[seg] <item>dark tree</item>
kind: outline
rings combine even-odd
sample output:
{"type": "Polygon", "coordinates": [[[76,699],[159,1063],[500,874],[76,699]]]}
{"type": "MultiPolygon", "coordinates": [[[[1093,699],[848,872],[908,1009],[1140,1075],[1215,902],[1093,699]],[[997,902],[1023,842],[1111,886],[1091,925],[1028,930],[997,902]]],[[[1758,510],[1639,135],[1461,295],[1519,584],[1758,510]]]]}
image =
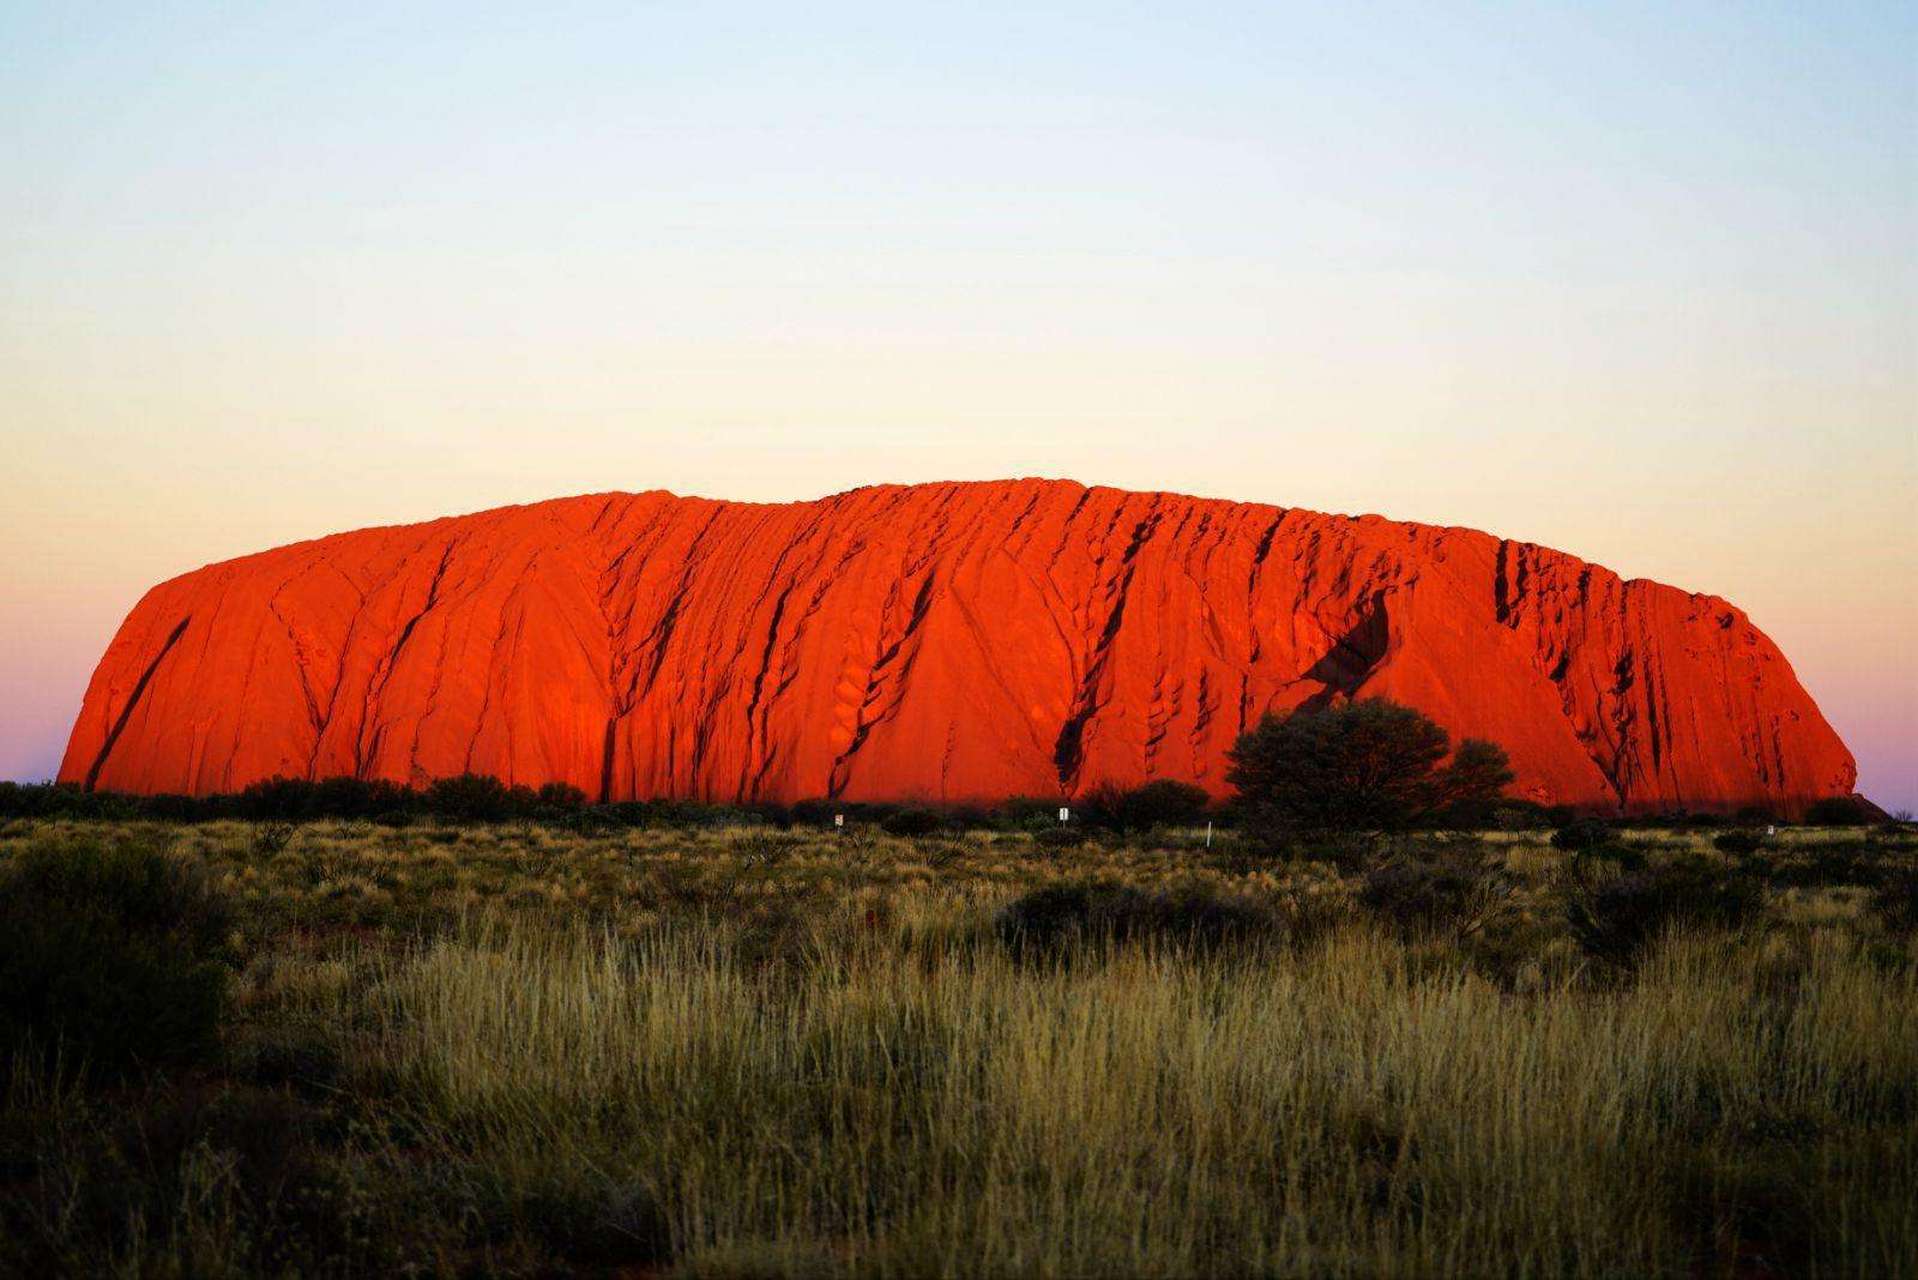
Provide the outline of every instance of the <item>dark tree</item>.
{"type": "Polygon", "coordinates": [[[1460,741],[1450,761],[1437,778],[1441,807],[1439,817],[1442,825],[1456,829],[1482,829],[1492,825],[1495,807],[1515,777],[1505,749],[1488,740],[1468,738],[1460,741]]]}
{"type": "Polygon", "coordinates": [[[1236,742],[1229,754],[1228,780],[1238,789],[1240,811],[1249,827],[1269,831],[1393,831],[1429,822],[1442,813],[1489,806],[1512,778],[1503,750],[1488,742],[1467,740],[1443,771],[1449,748],[1447,731],[1416,710],[1380,698],[1279,716],[1270,713],[1236,742]]]}
{"type": "Polygon", "coordinates": [[[423,804],[427,811],[441,818],[473,822],[501,821],[524,815],[532,806],[536,797],[530,789],[522,786],[510,787],[498,778],[485,775],[465,774],[434,780],[423,793],[423,804]]]}
{"type": "Polygon", "coordinates": [[[585,807],[588,798],[580,788],[558,781],[546,783],[537,790],[536,802],[539,807],[549,811],[570,812],[585,807]]]}
{"type": "Polygon", "coordinates": [[[1101,784],[1080,795],[1072,806],[1084,826],[1123,833],[1145,831],[1159,827],[1187,826],[1202,819],[1211,799],[1203,788],[1191,783],[1170,779],[1159,779],[1128,789],[1109,782],[1101,784]]]}
{"type": "Polygon", "coordinates": [[[1210,798],[1204,789],[1192,783],[1170,779],[1162,779],[1149,782],[1125,792],[1120,803],[1126,825],[1131,829],[1189,826],[1202,819],[1210,803],[1210,798]]]}

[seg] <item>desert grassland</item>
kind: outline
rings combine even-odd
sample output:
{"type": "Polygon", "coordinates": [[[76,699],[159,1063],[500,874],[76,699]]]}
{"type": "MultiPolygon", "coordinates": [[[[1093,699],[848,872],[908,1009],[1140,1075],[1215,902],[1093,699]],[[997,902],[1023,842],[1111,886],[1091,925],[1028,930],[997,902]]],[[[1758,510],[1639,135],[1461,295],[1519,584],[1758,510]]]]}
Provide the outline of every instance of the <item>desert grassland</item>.
{"type": "MultiPolygon", "coordinates": [[[[1859,857],[1910,859],[1911,836],[1787,830],[1762,855],[1779,869],[1757,921],[1667,930],[1626,965],[1593,960],[1566,926],[1567,860],[1538,834],[1412,838],[1402,856],[1498,861],[1505,894],[1459,918],[1408,921],[1366,906],[1360,875],[1323,862],[1280,864],[1191,834],[1047,851],[1009,833],[909,840],[736,829],[575,834],[538,827],[404,828],[322,822],[279,834],[231,823],[111,829],[200,861],[240,907],[236,991],[220,1063],[110,1094],[14,1078],[0,1256],[79,1273],[183,1275],[290,1273],[801,1275],[1911,1275],[1918,1239],[1918,954],[1841,869],[1859,857]],[[1119,937],[1095,923],[1029,947],[1005,909],[1034,888],[1092,883],[1233,908],[1238,929],[1208,932],[1203,906],[1174,909],[1119,937]]],[[[0,831],[0,855],[26,844],[101,839],[99,823],[16,823],[0,831]]],[[[1646,858],[1713,857],[1709,834],[1648,830],[1625,837],[1646,858]]]]}

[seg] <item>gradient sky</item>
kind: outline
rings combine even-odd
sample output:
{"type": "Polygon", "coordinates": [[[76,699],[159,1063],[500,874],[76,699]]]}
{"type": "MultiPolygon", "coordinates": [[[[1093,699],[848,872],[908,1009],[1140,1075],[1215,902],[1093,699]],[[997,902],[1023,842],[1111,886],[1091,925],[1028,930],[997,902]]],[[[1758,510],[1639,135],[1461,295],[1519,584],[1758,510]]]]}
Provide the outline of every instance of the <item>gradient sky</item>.
{"type": "Polygon", "coordinates": [[[119,620],[148,585],[204,563],[326,532],[600,489],[653,489],[750,499],[808,498],[870,482],[1043,475],[1486,528],[1737,602],[1776,639],[1862,764],[1861,789],[1891,807],[1918,807],[1918,8],[1891,4],[1527,6],[1053,5],[1041,12],[916,5],[32,4],[0,0],[0,701],[0,778],[52,774],[89,674],[119,620]]]}

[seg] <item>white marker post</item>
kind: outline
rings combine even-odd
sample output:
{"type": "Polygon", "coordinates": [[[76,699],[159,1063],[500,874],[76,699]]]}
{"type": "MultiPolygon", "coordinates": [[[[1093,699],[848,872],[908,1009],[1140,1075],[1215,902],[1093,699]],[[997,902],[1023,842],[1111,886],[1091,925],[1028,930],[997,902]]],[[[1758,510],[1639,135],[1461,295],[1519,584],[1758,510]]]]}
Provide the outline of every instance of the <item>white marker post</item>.
{"type": "Polygon", "coordinates": [[[1065,823],[1069,821],[1070,811],[1068,807],[1061,807],[1058,811],[1058,815],[1060,823],[1065,823]]]}
{"type": "Polygon", "coordinates": [[[1213,826],[1213,822],[1209,820],[1207,824],[1205,840],[1205,847],[1209,850],[1212,846],[1213,826]]]}

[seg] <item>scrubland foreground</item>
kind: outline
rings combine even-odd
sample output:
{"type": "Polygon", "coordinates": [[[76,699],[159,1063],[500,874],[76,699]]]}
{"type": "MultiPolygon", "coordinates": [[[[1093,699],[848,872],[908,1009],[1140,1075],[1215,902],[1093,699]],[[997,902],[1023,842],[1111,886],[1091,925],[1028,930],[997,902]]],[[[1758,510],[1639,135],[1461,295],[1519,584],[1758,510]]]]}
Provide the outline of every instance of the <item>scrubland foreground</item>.
{"type": "Polygon", "coordinates": [[[0,828],[0,953],[11,1061],[0,1143],[0,1268],[17,1275],[1266,1275],[1881,1276],[1912,1273],[1918,1256],[1918,973],[1910,828],[1785,833],[1750,850],[1706,835],[1630,831],[1573,854],[1536,835],[1416,836],[1356,859],[1279,862],[1184,835],[1047,848],[1020,834],[925,838],[638,830],[593,837],[538,828],[17,823],[0,828]]]}

